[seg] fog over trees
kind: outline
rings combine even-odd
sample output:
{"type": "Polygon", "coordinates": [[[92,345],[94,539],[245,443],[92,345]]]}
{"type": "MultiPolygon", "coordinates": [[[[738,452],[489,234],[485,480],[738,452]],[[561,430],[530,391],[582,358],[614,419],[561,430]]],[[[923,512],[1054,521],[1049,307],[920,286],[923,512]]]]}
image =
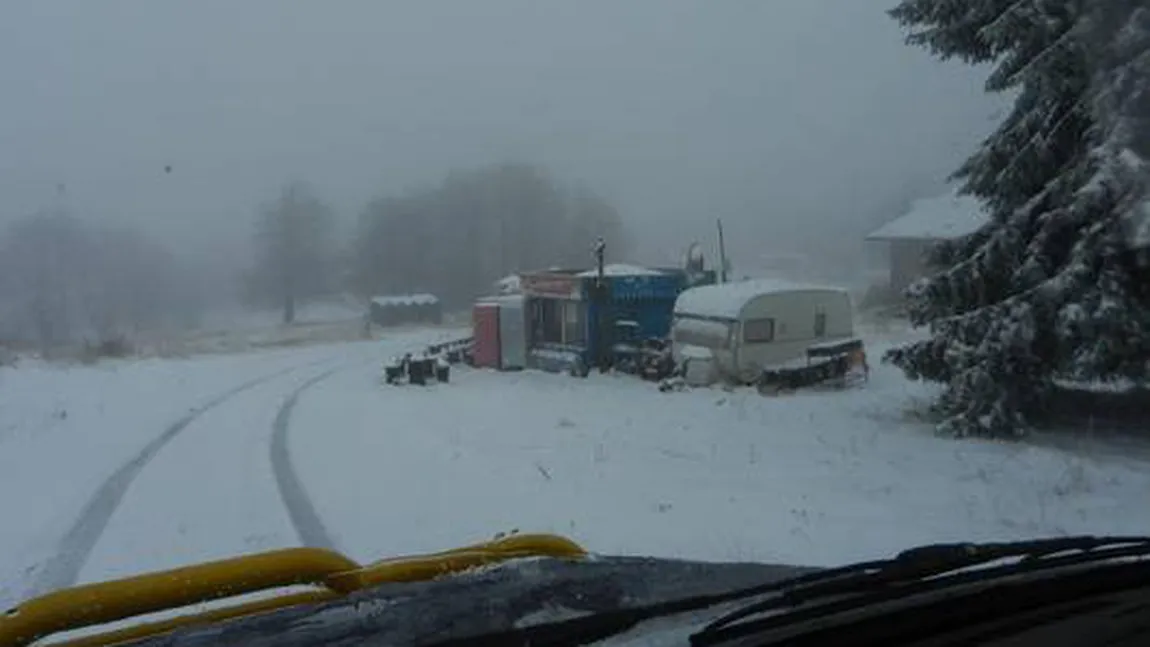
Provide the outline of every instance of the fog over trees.
{"type": "Polygon", "coordinates": [[[5,87],[4,119],[0,121],[0,260],[0,337],[14,343],[51,345],[221,322],[242,304],[278,317],[320,295],[432,290],[453,309],[514,269],[589,264],[589,241],[602,232],[612,260],[654,265],[677,264],[693,240],[715,261],[715,221],[722,218],[737,277],[763,270],[777,255],[802,256],[829,282],[862,281],[863,237],[914,200],[942,193],[947,176],[994,128],[1011,102],[983,91],[986,69],[942,62],[902,42],[902,28],[884,13],[896,0],[774,0],[770,2],[702,3],[692,0],[591,1],[572,3],[490,0],[468,5],[353,0],[338,8],[305,0],[163,3],[128,0],[122,11],[80,0],[11,4],[0,24],[0,75],[5,87]],[[293,217],[289,188],[325,217],[293,217]]]}
{"type": "Polygon", "coordinates": [[[192,328],[208,309],[236,300],[253,307],[280,309],[284,323],[293,323],[298,303],[344,295],[360,297],[421,291],[434,293],[450,305],[459,306],[487,292],[494,281],[509,273],[557,265],[590,266],[592,242],[601,236],[610,241],[611,254],[624,259],[632,239],[618,210],[588,186],[565,186],[543,169],[526,163],[504,163],[453,172],[436,185],[398,195],[382,195],[364,206],[355,226],[340,232],[338,216],[305,181],[288,181],[277,195],[255,208],[247,254],[230,269],[213,268],[206,258],[194,263],[135,228],[86,222],[81,215],[57,208],[14,221],[0,236],[0,340],[46,347],[75,342],[99,342],[153,332],[192,328]]]}
{"type": "Polygon", "coordinates": [[[172,255],[167,248],[132,228],[89,224],[67,212],[51,211],[26,217],[11,223],[0,238],[0,338],[10,342],[33,342],[48,347],[80,339],[104,340],[148,330],[192,325],[205,302],[205,289],[194,271],[172,255]]]}
{"type": "Polygon", "coordinates": [[[501,164],[452,173],[439,185],[400,196],[385,197],[372,201],[361,214],[352,245],[351,265],[352,287],[361,295],[428,291],[455,305],[486,291],[493,281],[509,273],[552,266],[583,267],[591,265],[591,245],[599,235],[610,241],[613,255],[625,258],[630,240],[617,209],[588,187],[564,187],[542,170],[527,164],[501,164]]]}
{"type": "Polygon", "coordinates": [[[282,305],[284,323],[294,323],[297,300],[326,296],[336,291],[339,259],[335,255],[332,210],[299,181],[287,184],[275,201],[263,206],[257,215],[251,259],[253,264],[244,282],[249,303],[264,305],[269,303],[282,305]]]}

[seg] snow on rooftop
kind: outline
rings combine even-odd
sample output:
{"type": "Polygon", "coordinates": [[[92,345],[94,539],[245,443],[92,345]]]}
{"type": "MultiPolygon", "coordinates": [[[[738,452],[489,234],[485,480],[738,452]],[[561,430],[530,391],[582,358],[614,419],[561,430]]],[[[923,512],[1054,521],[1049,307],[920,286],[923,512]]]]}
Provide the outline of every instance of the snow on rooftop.
{"type": "MultiPolygon", "coordinates": [[[[662,274],[662,272],[638,266],[623,264],[607,264],[604,268],[604,275],[612,277],[633,276],[653,276],[662,274]]],[[[598,275],[597,268],[578,273],[579,277],[594,277],[598,275]]]]}
{"type": "Polygon", "coordinates": [[[988,216],[978,199],[971,196],[959,195],[955,190],[944,195],[914,201],[906,214],[884,225],[867,236],[867,240],[948,240],[971,234],[988,221],[988,216]]]}
{"type": "Polygon", "coordinates": [[[738,318],[745,304],[752,299],[763,295],[805,291],[832,291],[846,294],[846,290],[837,287],[794,282],[780,279],[753,279],[744,281],[702,286],[691,288],[681,293],[675,303],[674,312],[679,313],[733,319],[738,318]]]}
{"type": "Polygon", "coordinates": [[[437,297],[428,293],[419,293],[407,295],[397,295],[377,296],[372,298],[371,302],[383,307],[394,306],[419,305],[431,305],[439,302],[437,297]]]}
{"type": "Polygon", "coordinates": [[[482,297],[476,300],[476,305],[481,306],[522,306],[524,302],[524,295],[520,294],[502,294],[482,297]]]}
{"type": "Polygon", "coordinates": [[[496,289],[499,294],[518,294],[521,290],[521,281],[520,276],[516,274],[512,274],[504,277],[496,282],[496,289]]]}

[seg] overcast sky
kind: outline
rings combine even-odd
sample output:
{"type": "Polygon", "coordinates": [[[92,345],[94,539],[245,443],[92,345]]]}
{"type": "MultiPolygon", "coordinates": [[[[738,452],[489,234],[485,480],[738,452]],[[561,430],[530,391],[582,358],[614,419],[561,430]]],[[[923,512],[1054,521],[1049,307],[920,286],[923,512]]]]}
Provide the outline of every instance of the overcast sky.
{"type": "Polygon", "coordinates": [[[439,180],[450,169],[509,159],[545,163],[560,179],[586,182],[615,202],[644,242],[646,255],[683,247],[691,238],[710,237],[714,218],[723,217],[737,251],[774,248],[827,232],[851,232],[891,201],[941,180],[987,133],[999,102],[982,93],[983,72],[936,60],[903,44],[899,27],[884,14],[889,0],[102,0],[8,0],[0,4],[0,221],[52,205],[61,184],[70,208],[83,217],[126,219],[190,244],[248,235],[252,211],[287,179],[306,179],[342,213],[352,218],[370,197],[439,180]]]}

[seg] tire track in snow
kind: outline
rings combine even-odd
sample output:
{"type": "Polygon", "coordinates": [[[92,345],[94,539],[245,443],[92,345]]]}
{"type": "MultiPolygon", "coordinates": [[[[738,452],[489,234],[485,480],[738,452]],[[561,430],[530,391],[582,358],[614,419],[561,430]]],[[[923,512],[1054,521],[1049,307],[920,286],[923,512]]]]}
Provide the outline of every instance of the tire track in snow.
{"type": "Polygon", "coordinates": [[[333,368],[311,378],[290,394],[279,410],[273,423],[273,433],[270,445],[270,458],[281,499],[288,513],[291,522],[304,546],[335,550],[335,544],[316,511],[314,506],[293,467],[287,444],[287,436],[291,415],[302,393],[337,372],[338,368],[333,368]]]}
{"type": "Polygon", "coordinates": [[[299,399],[304,392],[339,371],[375,361],[370,359],[363,362],[330,369],[314,376],[302,384],[286,398],[273,423],[273,432],[270,444],[270,458],[280,496],[291,522],[303,546],[337,550],[336,544],[320,518],[312,501],[294,468],[287,443],[287,437],[291,416],[299,399]]]}
{"type": "Polygon", "coordinates": [[[58,544],[54,557],[48,561],[33,581],[29,598],[75,584],[91,553],[133,481],[146,465],[169,443],[203,414],[252,388],[293,371],[329,361],[329,358],[279,370],[250,380],[221,393],[169,424],[159,436],[151,441],[138,453],[119,468],[100,485],[84,507],[79,516],[58,544]]]}

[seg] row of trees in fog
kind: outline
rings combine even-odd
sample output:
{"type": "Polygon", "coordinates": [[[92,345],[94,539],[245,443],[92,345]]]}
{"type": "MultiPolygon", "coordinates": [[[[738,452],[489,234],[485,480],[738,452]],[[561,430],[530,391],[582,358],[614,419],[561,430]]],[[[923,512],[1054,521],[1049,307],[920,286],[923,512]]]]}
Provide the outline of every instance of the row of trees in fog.
{"type": "Polygon", "coordinates": [[[346,293],[368,296],[389,293],[432,292],[451,305],[486,292],[494,281],[512,271],[558,265],[589,266],[591,244],[598,235],[609,239],[614,253],[624,253],[628,242],[618,211],[590,189],[563,187],[542,170],[526,164],[506,164],[452,173],[439,184],[401,195],[376,198],[366,205],[352,231],[340,231],[335,212],[305,183],[292,182],[255,211],[249,255],[238,276],[220,274],[203,253],[179,256],[159,241],[133,229],[87,221],[58,209],[19,219],[0,232],[0,343],[37,343],[46,348],[77,341],[101,342],[151,331],[194,326],[205,308],[236,296],[251,305],[282,308],[284,321],[293,321],[298,302],[346,293]]]}
{"type": "Polygon", "coordinates": [[[401,196],[378,199],[369,204],[360,217],[351,255],[351,280],[357,292],[364,294],[393,293],[416,289],[434,293],[449,301],[458,301],[481,293],[496,279],[514,271],[555,266],[590,266],[592,244],[598,235],[612,241],[615,251],[625,251],[627,241],[618,211],[604,199],[586,188],[564,189],[535,167],[523,165],[503,165],[452,174],[438,186],[401,196]]]}
{"type": "Polygon", "coordinates": [[[0,341],[35,341],[48,347],[79,339],[105,340],[147,329],[186,325],[193,321],[202,290],[196,276],[181,265],[164,245],[131,228],[89,224],[60,210],[28,216],[11,224],[0,238],[0,341]]]}
{"type": "Polygon", "coordinates": [[[505,164],[452,173],[438,185],[400,195],[376,198],[365,207],[347,245],[341,247],[334,233],[333,211],[302,183],[291,183],[257,217],[253,264],[246,283],[251,298],[266,304],[282,304],[286,321],[293,319],[296,301],[342,290],[363,296],[430,291],[448,303],[458,304],[486,291],[494,280],[514,271],[553,266],[589,266],[593,241],[601,235],[612,242],[613,253],[625,253],[629,242],[619,214],[611,204],[588,188],[564,188],[539,168],[523,164],[505,164]]]}

